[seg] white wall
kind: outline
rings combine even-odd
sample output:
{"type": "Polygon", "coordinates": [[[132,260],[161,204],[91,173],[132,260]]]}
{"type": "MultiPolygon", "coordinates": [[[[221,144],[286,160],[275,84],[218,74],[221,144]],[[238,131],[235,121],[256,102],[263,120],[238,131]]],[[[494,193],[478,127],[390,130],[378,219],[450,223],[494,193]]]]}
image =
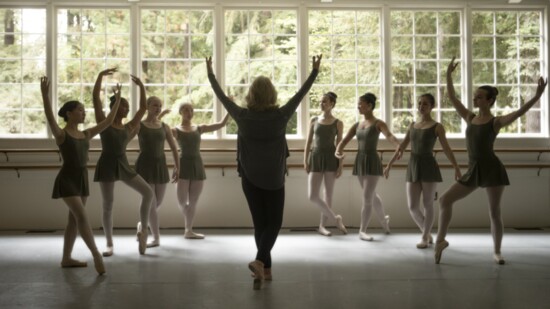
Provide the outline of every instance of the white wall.
{"type": "MultiPolygon", "coordinates": [[[[0,229],[60,229],[66,224],[67,209],[61,200],[51,200],[52,189],[57,170],[21,170],[19,179],[15,170],[0,170],[0,229]]],[[[507,170],[512,185],[505,189],[502,204],[503,219],[506,227],[550,227],[550,169],[542,169],[538,175],[538,169],[511,169],[507,170]]],[[[207,178],[195,221],[197,227],[251,227],[251,220],[235,168],[207,169],[207,178]]],[[[307,176],[302,169],[292,168],[287,178],[284,226],[289,227],[315,226],[318,222],[319,212],[307,199],[307,176]]],[[[378,191],[391,218],[391,226],[395,228],[412,228],[414,224],[408,213],[405,194],[405,169],[397,168],[391,171],[390,179],[379,181],[378,191]]],[[[358,182],[348,167],[336,184],[333,206],[336,212],[342,214],[347,225],[358,226],[361,204],[361,194],[358,182]]],[[[489,227],[487,199],[484,191],[480,189],[455,205],[452,227],[489,227]]],[[[115,192],[114,223],[116,227],[134,227],[138,220],[139,196],[122,183],[117,183],[115,192]]],[[[178,209],[174,185],[169,184],[160,215],[161,227],[183,227],[183,217],[178,209]]],[[[93,182],[93,168],[89,173],[91,190],[87,208],[93,228],[101,227],[101,199],[98,184],[93,182]]],[[[57,154],[46,156],[18,156],[10,154],[10,161],[57,163],[57,154]]],[[[536,162],[538,154],[503,154],[499,155],[505,163],[536,162]]],[[[205,163],[234,163],[234,153],[222,155],[204,154],[205,163]]],[[[444,181],[438,187],[439,195],[453,183],[451,169],[442,169],[444,181]]],[[[301,154],[293,153],[288,163],[301,163],[301,154]]],[[[299,147],[303,141],[290,141],[290,147],[299,147]]],[[[549,163],[550,153],[541,157],[542,162],[549,163]]],[[[353,163],[354,153],[346,157],[346,163],[353,163]]],[[[440,153],[437,158],[441,164],[448,163],[440,153]]],[[[372,227],[380,227],[373,215],[372,227]]],[[[465,163],[465,156],[458,154],[459,161],[465,163]]],[[[91,155],[90,162],[95,164],[97,156],[91,155]]],[[[234,147],[234,141],[227,141],[229,149],[234,147]]],[[[385,163],[390,158],[387,152],[384,156],[385,163]]],[[[135,156],[130,156],[130,161],[135,162],[135,156]]],[[[460,145],[463,141],[453,141],[460,145]]],[[[504,142],[496,145],[501,147],[504,142]]],[[[383,141],[381,147],[386,147],[383,141]]],[[[354,149],[353,143],[349,148],[354,149]]]]}

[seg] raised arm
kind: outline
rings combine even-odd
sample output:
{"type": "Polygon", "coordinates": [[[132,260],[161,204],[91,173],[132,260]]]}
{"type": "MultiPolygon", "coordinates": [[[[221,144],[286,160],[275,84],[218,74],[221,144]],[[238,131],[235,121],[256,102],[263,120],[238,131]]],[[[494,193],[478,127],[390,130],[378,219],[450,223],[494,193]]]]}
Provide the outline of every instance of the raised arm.
{"type": "Polygon", "coordinates": [[[174,169],[172,175],[172,183],[176,183],[178,181],[180,168],[179,164],[178,151],[176,143],[172,133],[172,131],[168,125],[163,125],[165,129],[166,135],[166,140],[168,143],[172,153],[174,162],[174,169]]]}
{"type": "Polygon", "coordinates": [[[322,54],[320,55],[312,57],[312,70],[308,78],[299,90],[285,105],[280,108],[280,111],[284,114],[288,116],[292,115],[296,110],[303,98],[307,93],[310,89],[318,74],[322,58],[322,54]]]}
{"type": "Polygon", "coordinates": [[[101,94],[100,96],[101,91],[102,81],[104,76],[109,76],[118,71],[116,68],[110,68],[105,70],[104,70],[99,73],[94,86],[93,91],[93,104],[96,123],[98,123],[102,121],[106,118],[105,114],[103,110],[103,103],[101,99],[101,94]]]}
{"type": "Polygon", "coordinates": [[[64,133],[63,129],[59,127],[57,123],[53,112],[49,95],[50,83],[48,77],[44,76],[40,79],[41,86],[40,84],[43,103],[44,110],[48,124],[51,130],[53,135],[55,138],[58,145],[62,143],[64,138],[64,133]]]}
{"type": "Polygon", "coordinates": [[[199,126],[201,134],[202,133],[203,133],[215,131],[225,126],[226,125],[229,118],[229,114],[226,114],[223,119],[219,122],[214,123],[206,125],[201,125],[199,126]]]}
{"type": "Polygon", "coordinates": [[[226,95],[220,86],[214,75],[212,65],[212,57],[205,58],[209,81],[213,89],[215,94],[229,114],[230,114],[233,119],[237,119],[237,118],[241,111],[243,109],[237,105],[231,98],[226,95]]]}
{"type": "Polygon", "coordinates": [[[131,75],[132,81],[139,87],[140,91],[139,108],[130,122],[129,120],[128,125],[131,133],[130,135],[137,133],[138,128],[139,130],[140,123],[145,114],[147,110],[146,101],[146,91],[144,86],[142,82],[137,76],[131,75]]]}
{"type": "Polygon", "coordinates": [[[307,136],[305,145],[304,150],[304,159],[303,157],[304,170],[308,173],[310,172],[310,168],[308,160],[310,152],[311,152],[311,147],[314,131],[314,126],[316,117],[312,117],[309,124],[307,136]]]}
{"type": "Polygon", "coordinates": [[[495,120],[495,131],[497,132],[501,128],[506,126],[514,122],[518,118],[525,114],[535,103],[539,101],[547,85],[547,80],[544,80],[542,76],[538,80],[538,84],[536,92],[534,97],[530,100],[524,104],[517,110],[513,112],[497,118],[495,120]]]}
{"type": "Polygon", "coordinates": [[[359,123],[355,123],[348,131],[345,137],[338,144],[336,148],[335,156],[340,159],[343,159],[345,156],[343,152],[343,151],[345,147],[351,140],[355,136],[357,127],[359,123]]]}
{"type": "Polygon", "coordinates": [[[386,167],[383,172],[384,175],[386,179],[389,177],[389,173],[395,161],[399,160],[401,158],[404,151],[407,147],[410,142],[410,130],[413,124],[412,123],[408,130],[404,139],[394,153],[394,154],[388,163],[386,167]]]}
{"type": "Polygon", "coordinates": [[[157,117],[158,120],[161,120],[163,117],[171,112],[171,109],[167,108],[169,109],[164,109],[157,117]]]}
{"type": "Polygon", "coordinates": [[[454,56],[448,66],[446,75],[447,81],[447,90],[448,96],[455,109],[460,116],[462,118],[466,121],[468,121],[475,115],[466,108],[463,104],[456,96],[456,95],[452,78],[452,74],[458,65],[458,63],[455,63],[455,58],[454,56]]]}
{"type": "Polygon", "coordinates": [[[455,180],[457,180],[461,178],[461,172],[455,157],[450,147],[446,138],[446,133],[444,128],[442,124],[437,124],[436,131],[436,135],[437,135],[443,150],[446,156],[453,166],[455,171],[455,180]]]}
{"type": "Polygon", "coordinates": [[[113,122],[117,113],[120,104],[121,98],[121,85],[117,83],[117,84],[114,91],[115,99],[115,103],[112,107],[110,112],[106,118],[95,126],[87,130],[90,134],[89,133],[89,138],[91,138],[96,135],[100,133],[111,125],[113,122]]]}

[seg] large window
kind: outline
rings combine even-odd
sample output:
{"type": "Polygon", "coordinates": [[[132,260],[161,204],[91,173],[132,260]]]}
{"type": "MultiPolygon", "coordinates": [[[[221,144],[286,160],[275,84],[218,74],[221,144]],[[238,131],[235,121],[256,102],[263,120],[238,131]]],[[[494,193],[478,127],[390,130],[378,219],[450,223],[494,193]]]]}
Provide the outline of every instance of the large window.
{"type": "Polygon", "coordinates": [[[194,122],[198,124],[205,123],[210,123],[214,121],[214,97],[207,78],[207,74],[204,62],[205,57],[213,55],[213,14],[211,10],[192,10],[172,9],[168,10],[144,9],[141,12],[141,67],[142,77],[146,87],[148,96],[155,95],[162,99],[166,107],[173,111],[162,120],[172,125],[176,125],[181,121],[178,112],[180,103],[191,103],[194,107],[194,122]]]}
{"type": "Polygon", "coordinates": [[[45,75],[46,60],[46,9],[0,9],[0,135],[12,137],[18,136],[41,137],[46,137],[46,129],[40,92],[39,77],[45,75]]]}
{"type": "MultiPolygon", "coordinates": [[[[297,17],[296,11],[292,10],[227,10],[224,15],[225,23],[225,78],[226,92],[238,99],[243,100],[248,90],[249,86],[256,77],[262,75],[270,78],[278,91],[278,104],[285,104],[297,91],[298,68],[297,17]]],[[[287,126],[287,134],[298,134],[297,117],[296,113],[287,126]]],[[[235,124],[229,124],[227,133],[237,133],[235,124]]]]}
{"type": "MultiPolygon", "coordinates": [[[[487,84],[497,86],[499,93],[493,111],[498,115],[506,114],[519,108],[522,101],[530,99],[535,93],[538,77],[545,74],[543,70],[543,60],[542,13],[538,11],[474,11],[472,18],[472,73],[474,89],[480,85],[487,84]]],[[[525,115],[519,119],[513,124],[504,128],[501,132],[516,136],[525,134],[529,135],[543,133],[542,111],[540,101],[525,115]]]]}
{"type": "MultiPolygon", "coordinates": [[[[312,116],[319,113],[319,105],[322,94],[332,90],[339,96],[334,111],[335,116],[344,122],[346,127],[350,126],[358,120],[357,107],[357,98],[367,92],[373,92],[378,98],[382,98],[381,87],[381,50],[380,11],[376,10],[357,11],[339,10],[311,10],[309,14],[309,48],[310,54],[324,54],[321,72],[309,95],[310,99],[309,111],[312,116]]],[[[377,104],[375,114],[380,117],[381,104],[377,104]]]]}
{"type": "Polygon", "coordinates": [[[98,73],[104,69],[114,67],[118,68],[118,72],[112,76],[104,79],[102,99],[104,99],[104,107],[108,108],[109,98],[112,94],[111,87],[118,82],[123,85],[122,95],[130,100],[129,81],[131,48],[130,31],[130,9],[70,9],[58,9],[57,14],[57,81],[56,85],[57,93],[57,101],[60,105],[69,100],[79,100],[87,107],[86,127],[95,122],[92,106],[92,90],[98,73]]]}
{"type": "MultiPolygon", "coordinates": [[[[328,91],[336,92],[338,98],[334,113],[348,127],[358,120],[357,99],[369,91],[379,97],[374,114],[388,123],[395,134],[402,135],[418,117],[417,106],[419,94],[430,93],[437,99],[433,117],[443,124],[451,137],[463,138],[466,127],[448,100],[446,88],[446,70],[451,57],[456,57],[459,65],[453,77],[457,94],[466,106],[476,112],[471,97],[476,88],[484,84],[497,86],[500,93],[492,110],[496,116],[516,110],[535,93],[538,77],[548,75],[548,47],[546,33],[548,3],[538,0],[541,6],[505,5],[493,8],[455,4],[419,8],[414,6],[374,5],[351,7],[313,4],[280,6],[274,2],[256,4],[252,7],[227,5],[227,1],[214,4],[186,3],[181,6],[149,3],[123,3],[110,6],[89,2],[76,5],[58,0],[46,8],[0,5],[0,138],[49,138],[40,96],[39,77],[49,73],[52,80],[52,101],[54,110],[68,100],[79,100],[85,104],[88,114],[85,127],[95,123],[92,106],[92,91],[98,72],[115,66],[119,72],[104,79],[102,95],[105,112],[115,83],[123,83],[123,97],[129,98],[132,116],[138,104],[137,89],[131,84],[130,73],[139,76],[145,84],[148,96],[158,96],[172,112],[162,119],[172,126],[180,123],[179,105],[187,101],[195,106],[195,123],[209,123],[221,119],[224,110],[215,97],[207,79],[204,58],[212,55],[218,80],[227,94],[233,96],[237,103],[244,106],[248,88],[257,76],[264,75],[272,80],[279,93],[278,104],[285,104],[297,91],[311,69],[311,56],[323,53],[322,69],[310,92],[287,126],[287,134],[301,139],[308,129],[301,122],[319,114],[320,96],[328,91]]],[[[529,112],[501,131],[504,137],[549,137],[548,93],[529,112]]],[[[224,130],[209,134],[209,138],[224,138],[237,132],[236,124],[232,120],[224,130]]]]}
{"type": "MultiPolygon", "coordinates": [[[[461,59],[462,41],[461,13],[450,11],[391,11],[391,75],[392,79],[391,116],[392,129],[394,133],[405,133],[411,123],[417,119],[417,101],[419,96],[425,93],[431,93],[436,99],[436,106],[433,111],[435,120],[443,124],[448,133],[462,133],[461,120],[450,103],[446,95],[446,70],[451,57],[461,59]]],[[[454,78],[456,91],[459,96],[462,89],[460,74],[456,74],[454,78]]]]}

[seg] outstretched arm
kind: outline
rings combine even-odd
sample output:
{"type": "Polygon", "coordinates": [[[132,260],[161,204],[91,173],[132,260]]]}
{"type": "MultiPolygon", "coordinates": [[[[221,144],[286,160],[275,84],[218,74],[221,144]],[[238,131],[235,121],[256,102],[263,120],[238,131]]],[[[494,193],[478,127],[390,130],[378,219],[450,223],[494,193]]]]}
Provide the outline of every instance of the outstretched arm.
{"type": "Polygon", "coordinates": [[[93,91],[93,100],[94,112],[96,120],[96,124],[102,121],[106,118],[105,114],[103,110],[103,103],[100,95],[103,77],[112,75],[113,73],[117,72],[117,68],[111,68],[104,70],[99,73],[94,86],[93,91]]]}
{"type": "Polygon", "coordinates": [[[55,117],[53,113],[50,99],[49,94],[50,82],[47,76],[43,76],[40,80],[41,86],[40,84],[43,103],[44,110],[48,124],[57,143],[59,146],[63,142],[64,138],[64,131],[59,126],[56,121],[55,117]]]}
{"type": "Polygon", "coordinates": [[[229,118],[229,114],[226,114],[223,119],[219,122],[214,123],[206,125],[200,125],[200,132],[203,133],[215,131],[225,126],[226,125],[229,118]]]}
{"type": "Polygon", "coordinates": [[[454,56],[448,66],[446,75],[447,81],[447,90],[449,98],[455,109],[462,119],[468,122],[475,115],[466,108],[463,104],[456,96],[456,95],[452,78],[452,74],[455,70],[459,63],[455,63],[455,58],[454,56]]]}
{"type": "Polygon", "coordinates": [[[355,136],[358,123],[355,123],[349,130],[346,135],[338,145],[337,144],[335,155],[338,158],[342,160],[345,156],[343,152],[343,151],[345,147],[351,140],[355,136]]]}
{"type": "Polygon", "coordinates": [[[530,100],[524,104],[517,110],[513,112],[495,119],[495,127],[496,125],[495,131],[497,132],[501,128],[506,126],[514,122],[518,118],[525,114],[535,103],[539,101],[547,85],[547,80],[545,80],[541,76],[538,81],[538,84],[535,96],[530,100]]]}
{"type": "Polygon", "coordinates": [[[113,122],[117,113],[120,104],[121,98],[121,85],[117,84],[114,92],[115,98],[115,103],[112,107],[110,112],[106,118],[95,126],[86,130],[90,133],[89,136],[90,139],[94,136],[100,133],[111,125],[113,122]]]}
{"type": "Polygon", "coordinates": [[[443,150],[446,156],[453,166],[455,171],[455,180],[459,180],[462,175],[459,167],[455,157],[446,138],[446,133],[444,128],[442,124],[437,124],[436,131],[436,135],[437,135],[443,150]]]}
{"type": "Polygon", "coordinates": [[[312,70],[308,78],[304,83],[300,89],[285,105],[280,108],[280,111],[284,114],[288,116],[292,115],[296,110],[303,98],[307,93],[310,89],[318,74],[322,58],[322,54],[320,55],[312,57],[312,70]]]}
{"type": "Polygon", "coordinates": [[[146,91],[144,86],[141,80],[137,77],[131,74],[131,78],[134,83],[139,87],[140,91],[140,99],[139,108],[132,119],[127,125],[128,125],[131,133],[130,135],[137,133],[137,129],[139,128],[141,119],[142,119],[145,114],[147,110],[146,101],[146,91]]]}

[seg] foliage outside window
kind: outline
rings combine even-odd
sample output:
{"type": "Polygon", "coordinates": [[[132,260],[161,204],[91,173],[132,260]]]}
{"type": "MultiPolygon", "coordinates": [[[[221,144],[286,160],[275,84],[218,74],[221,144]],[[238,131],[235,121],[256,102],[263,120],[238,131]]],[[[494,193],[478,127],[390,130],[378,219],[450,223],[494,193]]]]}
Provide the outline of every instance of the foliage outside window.
{"type": "MultiPolygon", "coordinates": [[[[225,23],[225,78],[226,92],[234,97],[239,104],[246,105],[244,99],[253,80],[258,76],[262,75],[271,79],[278,92],[278,104],[285,104],[298,90],[297,17],[297,12],[293,10],[227,10],[224,15],[225,23]]],[[[296,112],[287,125],[287,134],[297,134],[298,126],[296,112]]],[[[236,134],[236,125],[232,122],[228,125],[227,133],[236,134]]]]}
{"type": "MultiPolygon", "coordinates": [[[[442,123],[448,133],[462,133],[461,120],[449,101],[446,92],[446,73],[447,65],[454,56],[460,61],[462,46],[461,16],[460,12],[450,11],[424,11],[400,10],[391,12],[391,76],[392,80],[391,97],[391,115],[392,129],[394,133],[405,133],[412,122],[417,120],[418,116],[417,109],[418,97],[425,93],[431,93],[436,99],[436,105],[432,113],[435,120],[442,123]]],[[[455,89],[458,96],[462,93],[460,66],[454,76],[455,89]]]]}
{"type": "MultiPolygon", "coordinates": [[[[493,109],[494,115],[502,115],[518,109],[522,100],[527,100],[534,96],[536,89],[538,77],[542,74],[543,62],[542,12],[538,11],[473,11],[472,26],[473,89],[485,84],[494,85],[500,91],[493,109]]],[[[539,101],[526,115],[519,118],[515,123],[502,129],[500,133],[507,133],[513,136],[542,133],[542,109],[539,101]]]]}
{"type": "Polygon", "coordinates": [[[0,9],[0,98],[0,136],[13,137],[11,136],[46,137],[46,129],[40,92],[39,77],[45,75],[46,59],[46,9],[8,9],[0,9]]]}
{"type": "Polygon", "coordinates": [[[129,80],[131,51],[130,30],[130,9],[92,9],[68,8],[57,10],[57,84],[57,101],[59,105],[70,100],[79,100],[85,105],[87,112],[85,127],[95,124],[95,119],[92,107],[92,90],[98,73],[106,68],[117,67],[119,72],[110,77],[105,77],[102,92],[105,110],[108,112],[109,98],[112,94],[112,87],[118,82],[123,85],[122,95],[130,101],[129,94],[129,80]]]}
{"type": "MultiPolygon", "coordinates": [[[[319,106],[322,94],[333,90],[338,96],[337,103],[333,112],[336,117],[344,122],[346,128],[351,126],[358,120],[357,105],[358,97],[367,92],[373,92],[378,98],[382,98],[381,87],[381,48],[380,11],[374,10],[351,11],[347,10],[311,10],[309,14],[309,48],[310,54],[323,54],[323,67],[317,80],[309,94],[309,106],[310,116],[316,116],[320,111],[319,106]]],[[[378,102],[375,113],[379,118],[383,103],[378,102]]]]}
{"type": "Polygon", "coordinates": [[[171,9],[167,10],[151,9],[142,9],[141,14],[141,65],[142,77],[146,87],[148,96],[156,96],[162,99],[165,107],[173,111],[162,120],[173,126],[180,123],[179,107],[180,103],[191,103],[194,107],[194,117],[193,122],[197,124],[210,123],[214,121],[214,96],[208,81],[204,58],[213,55],[213,12],[209,10],[193,10],[171,9]]]}

